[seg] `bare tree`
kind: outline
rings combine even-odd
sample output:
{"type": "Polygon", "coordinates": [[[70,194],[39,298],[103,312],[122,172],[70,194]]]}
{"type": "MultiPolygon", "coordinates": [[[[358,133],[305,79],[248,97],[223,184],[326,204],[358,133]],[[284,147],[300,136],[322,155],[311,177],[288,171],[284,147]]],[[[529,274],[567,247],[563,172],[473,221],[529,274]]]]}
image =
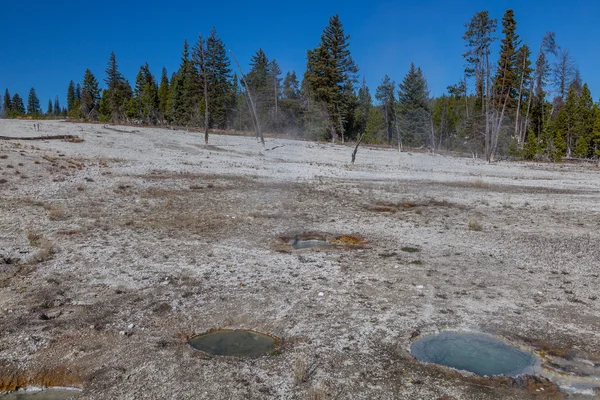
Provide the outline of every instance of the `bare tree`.
{"type": "Polygon", "coordinates": [[[552,32],[547,32],[543,38],[540,47],[532,80],[530,85],[527,110],[525,120],[525,124],[524,135],[526,135],[526,131],[529,121],[529,117],[531,109],[531,105],[534,95],[539,96],[542,92],[545,78],[548,73],[548,69],[547,54],[556,54],[557,46],[555,40],[555,34],[552,32]]]}
{"type": "Polygon", "coordinates": [[[241,67],[235,56],[231,50],[229,50],[240,72],[243,84],[246,88],[246,90],[251,108],[251,112],[254,117],[255,126],[257,137],[259,137],[264,148],[265,144],[263,135],[261,130],[257,112],[256,107],[250,92],[249,87],[245,78],[245,76],[241,67]]]}
{"type": "Polygon", "coordinates": [[[576,70],[576,66],[569,49],[559,49],[556,62],[553,64],[552,79],[553,84],[561,99],[564,100],[569,86],[575,76],[576,70]]]}

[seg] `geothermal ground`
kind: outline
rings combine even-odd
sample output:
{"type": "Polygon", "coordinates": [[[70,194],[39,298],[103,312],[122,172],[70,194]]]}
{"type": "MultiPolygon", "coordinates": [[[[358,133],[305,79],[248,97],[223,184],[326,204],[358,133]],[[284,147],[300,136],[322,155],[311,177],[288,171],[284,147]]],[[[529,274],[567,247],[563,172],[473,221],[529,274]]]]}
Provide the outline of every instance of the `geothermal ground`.
{"type": "Polygon", "coordinates": [[[350,165],[351,146],[267,138],[265,149],[250,136],[212,135],[206,147],[201,133],[169,130],[39,121],[41,132],[33,131],[33,121],[0,120],[0,136],[76,135],[83,140],[0,140],[0,391],[26,386],[65,386],[81,388],[80,399],[556,399],[572,395],[545,379],[531,377],[490,379],[415,360],[408,351],[411,341],[438,330],[461,329],[487,332],[533,349],[567,377],[600,375],[600,171],[596,166],[502,162],[491,165],[479,160],[361,146],[355,165],[350,165]],[[187,338],[216,328],[249,329],[279,337],[279,348],[259,358],[210,357],[188,346],[187,338]],[[305,233],[327,238],[350,236],[334,246],[296,250],[281,240],[305,233]]]}

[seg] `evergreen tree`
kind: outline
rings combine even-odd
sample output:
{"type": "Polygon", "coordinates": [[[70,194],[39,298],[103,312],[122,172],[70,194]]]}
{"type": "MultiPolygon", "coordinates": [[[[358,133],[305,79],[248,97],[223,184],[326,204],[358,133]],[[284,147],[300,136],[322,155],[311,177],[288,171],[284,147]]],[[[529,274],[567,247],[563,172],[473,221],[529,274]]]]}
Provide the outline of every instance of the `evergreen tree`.
{"type": "Polygon", "coordinates": [[[31,88],[29,92],[28,99],[27,113],[30,115],[36,115],[41,114],[41,109],[40,102],[36,94],[35,88],[31,88]]]}
{"type": "Polygon", "coordinates": [[[386,74],[378,88],[377,86],[375,97],[379,102],[383,108],[383,113],[385,122],[387,143],[390,144],[392,139],[392,122],[394,118],[395,97],[394,93],[395,83],[386,74]]]}
{"type": "Polygon", "coordinates": [[[144,122],[148,124],[156,124],[158,117],[159,100],[158,99],[158,87],[149,67],[147,62],[145,65],[141,66],[137,76],[134,93],[135,99],[130,105],[128,116],[140,118],[144,122]]]}
{"type": "Polygon", "coordinates": [[[494,39],[491,35],[496,31],[497,19],[490,19],[488,11],[482,11],[475,14],[472,18],[470,22],[465,25],[467,29],[463,37],[467,43],[468,51],[463,54],[467,64],[465,70],[465,74],[469,77],[475,77],[476,98],[477,104],[481,109],[481,114],[485,112],[486,99],[488,95],[488,81],[490,77],[489,62],[490,47],[494,39]]]}
{"type": "Polygon", "coordinates": [[[14,113],[12,114],[17,116],[24,115],[26,112],[23,100],[19,95],[18,93],[15,93],[11,101],[11,111],[14,113]]]}
{"type": "Polygon", "coordinates": [[[53,114],[53,104],[51,99],[48,100],[48,105],[46,115],[48,116],[52,116],[53,114]]]}
{"type": "Polygon", "coordinates": [[[370,94],[369,89],[366,84],[366,80],[363,76],[363,80],[358,92],[358,107],[356,108],[355,119],[355,128],[359,135],[365,132],[370,113],[372,106],[372,99],[370,94]]]}
{"type": "Polygon", "coordinates": [[[269,61],[266,55],[262,49],[259,49],[252,57],[250,63],[250,69],[245,78],[254,101],[260,121],[264,124],[267,120],[268,111],[273,105],[273,97],[269,89],[269,61]]]}
{"type": "MultiPolygon", "coordinates": [[[[573,139],[575,147],[573,151],[575,157],[586,158],[593,155],[592,143],[593,139],[593,131],[595,115],[594,114],[594,105],[588,85],[586,82],[581,89],[581,94],[579,98],[577,114],[577,119],[574,123],[574,130],[573,139]]],[[[579,85],[574,82],[572,86],[576,94],[579,89],[579,85]]]]}
{"type": "Polygon", "coordinates": [[[58,96],[56,96],[54,102],[53,114],[56,116],[60,116],[61,112],[61,108],[59,103],[59,99],[58,96]]]}
{"type": "Polygon", "coordinates": [[[300,132],[304,109],[298,80],[295,71],[287,72],[282,84],[282,97],[279,103],[279,116],[282,129],[289,134],[300,132]]]}
{"type": "Polygon", "coordinates": [[[526,111],[526,105],[529,104],[529,97],[532,94],[528,92],[525,89],[531,85],[533,69],[531,67],[531,60],[530,62],[531,51],[527,45],[522,45],[517,51],[515,59],[516,63],[516,78],[515,82],[518,83],[518,89],[516,101],[515,131],[514,135],[519,143],[523,143],[524,142],[528,127],[525,124],[522,116],[526,111]]]}
{"type": "Polygon", "coordinates": [[[74,109],[75,101],[76,100],[75,87],[73,80],[71,80],[68,87],[67,94],[67,107],[68,111],[70,111],[74,109]]]}
{"type": "MultiPolygon", "coordinates": [[[[401,127],[402,135],[407,144],[414,146],[418,146],[425,143],[431,132],[430,117],[429,94],[426,81],[420,68],[415,67],[414,63],[411,63],[411,67],[400,85],[399,83],[397,109],[399,117],[399,124],[401,127]]],[[[431,143],[432,147],[436,144],[431,143]]]]}
{"type": "Polygon", "coordinates": [[[299,87],[299,83],[295,71],[287,72],[285,77],[283,81],[283,88],[282,93],[284,99],[294,99],[300,97],[299,87]]]}
{"type": "Polygon", "coordinates": [[[597,158],[600,157],[600,109],[596,103],[593,108],[594,119],[594,123],[591,136],[591,141],[590,145],[592,153],[592,157],[593,156],[597,158]]]}
{"type": "Polygon", "coordinates": [[[191,60],[190,61],[189,44],[185,39],[180,68],[175,77],[171,79],[172,115],[172,120],[175,124],[182,125],[189,125],[196,122],[198,111],[198,98],[197,96],[199,79],[191,60]]]}
{"type": "Polygon", "coordinates": [[[268,86],[273,96],[274,105],[275,123],[277,126],[278,122],[279,106],[279,102],[281,95],[281,82],[282,80],[279,76],[281,75],[282,71],[275,59],[270,61],[268,66],[269,82],[268,86]]]}
{"type": "Polygon", "coordinates": [[[527,138],[524,148],[523,154],[523,158],[527,160],[534,160],[536,156],[537,156],[539,152],[538,143],[537,137],[532,129],[530,129],[527,138]]]}
{"type": "Polygon", "coordinates": [[[169,82],[166,69],[167,68],[163,67],[161,77],[160,85],[158,91],[158,104],[159,113],[160,117],[163,122],[169,120],[168,110],[168,106],[170,93],[169,82]]]}
{"type": "Polygon", "coordinates": [[[97,119],[100,99],[100,91],[98,82],[95,77],[89,69],[86,69],[84,74],[83,85],[81,89],[81,110],[85,118],[90,119],[97,119]]]}
{"type": "Polygon", "coordinates": [[[321,37],[321,42],[317,48],[308,51],[307,58],[307,68],[305,77],[308,87],[308,95],[312,97],[313,101],[321,102],[325,105],[328,115],[328,133],[330,138],[340,137],[344,141],[344,132],[354,105],[347,102],[352,100],[348,89],[355,83],[358,69],[350,54],[349,45],[350,36],[345,34],[338,15],[334,15],[329,20],[329,24],[325,29],[321,37]]]}
{"type": "Polygon", "coordinates": [[[368,143],[378,142],[386,136],[386,124],[382,110],[375,107],[370,107],[367,120],[365,127],[365,136],[364,141],[368,143]]]}
{"type": "Polygon", "coordinates": [[[232,78],[231,74],[230,61],[227,55],[225,45],[222,40],[218,35],[214,26],[209,36],[206,41],[206,64],[208,83],[208,95],[210,99],[209,109],[210,111],[210,126],[219,129],[225,129],[227,124],[227,115],[230,105],[232,88],[231,83],[232,78]]]}
{"type": "Polygon", "coordinates": [[[114,50],[111,54],[105,71],[107,76],[106,75],[105,81],[107,88],[103,93],[103,98],[106,103],[102,110],[105,112],[107,107],[110,113],[107,116],[104,112],[102,117],[111,119],[113,122],[117,122],[123,119],[126,115],[130,100],[132,97],[132,89],[128,82],[119,71],[114,50]]]}
{"type": "Polygon", "coordinates": [[[200,34],[198,40],[193,48],[192,53],[192,61],[194,68],[198,75],[199,79],[199,93],[201,108],[203,108],[204,114],[204,124],[205,144],[208,145],[208,133],[210,121],[210,102],[208,92],[208,81],[209,75],[212,75],[212,71],[208,71],[207,60],[207,51],[203,37],[200,34]]]}
{"type": "Polygon", "coordinates": [[[6,115],[9,116],[10,112],[13,111],[13,106],[10,94],[8,89],[6,87],[3,102],[3,108],[6,115]]]}
{"type": "Polygon", "coordinates": [[[82,96],[82,89],[80,84],[78,83],[77,83],[75,91],[75,101],[77,102],[81,102],[82,96]]]}
{"type": "Polygon", "coordinates": [[[505,35],[501,42],[500,50],[500,54],[498,62],[498,67],[494,81],[497,103],[500,108],[505,104],[509,109],[514,107],[514,101],[517,96],[517,90],[520,84],[518,69],[517,50],[520,44],[516,30],[516,22],[514,18],[514,11],[511,9],[507,9],[502,20],[503,32],[505,35]]]}

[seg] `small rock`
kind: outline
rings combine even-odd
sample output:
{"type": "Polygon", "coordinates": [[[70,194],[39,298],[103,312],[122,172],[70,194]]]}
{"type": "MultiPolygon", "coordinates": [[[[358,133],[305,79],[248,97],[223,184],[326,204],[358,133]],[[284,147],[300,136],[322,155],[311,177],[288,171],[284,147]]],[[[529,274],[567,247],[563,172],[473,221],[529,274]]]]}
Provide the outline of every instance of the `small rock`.
{"type": "Polygon", "coordinates": [[[121,331],[119,331],[119,335],[124,336],[125,336],[126,332],[123,330],[121,331]]]}
{"type": "Polygon", "coordinates": [[[319,296],[321,297],[325,295],[324,294],[323,292],[319,292],[318,295],[319,296]]]}
{"type": "Polygon", "coordinates": [[[128,325],[128,329],[133,329],[135,326],[136,325],[132,323],[128,325]]]}
{"type": "Polygon", "coordinates": [[[420,290],[424,288],[424,286],[422,285],[416,285],[415,288],[420,290]]]}

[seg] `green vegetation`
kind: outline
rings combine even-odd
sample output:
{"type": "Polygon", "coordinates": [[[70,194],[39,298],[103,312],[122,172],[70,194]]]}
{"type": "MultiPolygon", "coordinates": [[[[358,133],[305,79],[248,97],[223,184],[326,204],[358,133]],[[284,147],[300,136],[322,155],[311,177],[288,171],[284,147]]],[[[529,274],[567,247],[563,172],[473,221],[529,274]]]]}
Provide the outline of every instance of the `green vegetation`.
{"type": "Polygon", "coordinates": [[[500,157],[530,160],[597,159],[600,155],[600,109],[582,78],[568,50],[557,45],[554,33],[546,32],[533,61],[532,50],[519,35],[517,21],[513,9],[507,9],[499,23],[485,11],[477,12],[465,25],[464,41],[466,46],[464,75],[441,96],[433,98],[427,88],[426,72],[413,63],[398,86],[386,74],[372,96],[365,78],[359,81],[358,68],[351,55],[351,41],[338,15],[331,17],[314,49],[308,49],[306,70],[300,82],[295,71],[283,72],[276,61],[259,48],[251,58],[249,71],[243,76],[248,84],[247,88],[239,83],[242,77],[232,70],[225,44],[214,27],[208,36],[200,36],[192,47],[185,39],[179,68],[169,77],[164,67],[158,81],[147,63],[140,66],[133,88],[119,70],[115,53],[111,52],[105,72],[103,91],[90,69],[85,70],[81,83],[69,81],[65,108],[61,108],[58,98],[48,101],[47,111],[43,114],[34,88],[30,89],[26,108],[19,94],[11,95],[7,88],[0,104],[0,115],[11,118],[22,117],[39,118],[66,117],[118,123],[204,127],[207,141],[209,129],[253,131],[256,123],[250,113],[248,89],[254,101],[262,130],[316,140],[362,140],[366,142],[473,153],[492,161],[500,157]],[[492,49],[498,43],[499,53],[493,56],[492,49]]]}

